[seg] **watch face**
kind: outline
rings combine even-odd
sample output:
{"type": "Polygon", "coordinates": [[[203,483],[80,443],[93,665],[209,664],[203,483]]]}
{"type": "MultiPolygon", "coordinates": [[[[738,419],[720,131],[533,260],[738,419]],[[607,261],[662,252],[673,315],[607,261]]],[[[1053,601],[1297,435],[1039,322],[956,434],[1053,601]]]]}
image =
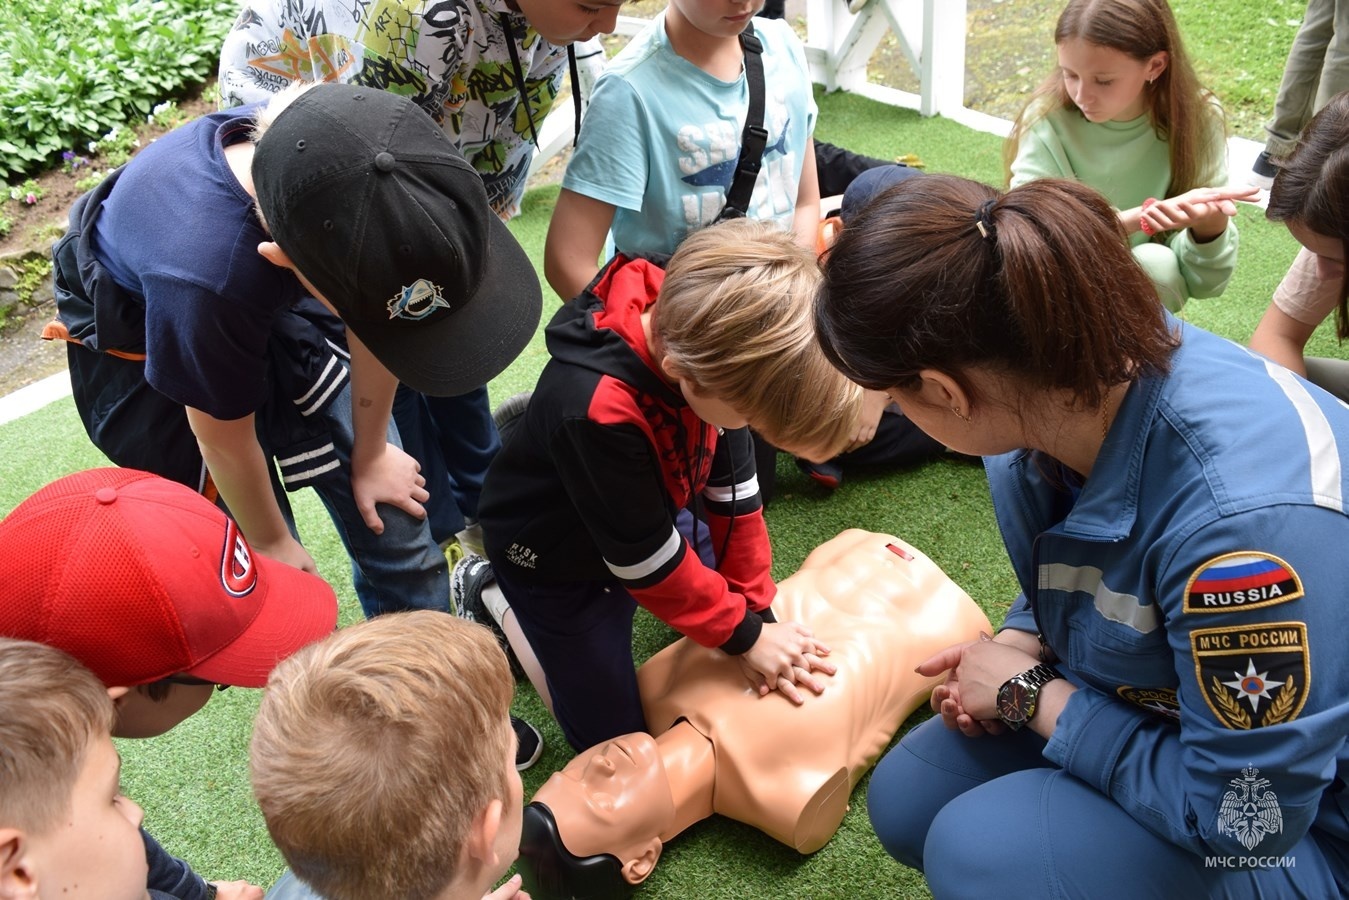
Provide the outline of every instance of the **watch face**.
{"type": "Polygon", "coordinates": [[[1003,685],[999,692],[997,706],[1000,717],[1009,724],[1019,724],[1025,722],[1029,696],[1029,692],[1025,685],[1018,679],[1012,679],[1003,685]]]}

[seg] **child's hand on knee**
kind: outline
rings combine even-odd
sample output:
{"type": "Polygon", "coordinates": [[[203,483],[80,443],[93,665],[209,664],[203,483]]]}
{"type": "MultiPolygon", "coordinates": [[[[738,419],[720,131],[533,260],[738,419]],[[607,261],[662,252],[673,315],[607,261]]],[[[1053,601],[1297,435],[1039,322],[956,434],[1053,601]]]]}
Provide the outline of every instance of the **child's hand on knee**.
{"type": "Polygon", "coordinates": [[[794,704],[799,705],[804,701],[796,685],[802,685],[818,695],[824,691],[824,683],[811,673],[818,672],[833,676],[837,667],[821,658],[830,652],[827,646],[814,638],[809,628],[797,622],[765,623],[758,639],[750,649],[737,658],[745,675],[761,696],[778,689],[794,704]]]}
{"type": "Polygon", "coordinates": [[[419,519],[425,518],[426,512],[422,504],[430,498],[425,486],[425,477],[420,474],[420,464],[411,456],[393,444],[385,444],[383,454],[361,463],[353,459],[352,490],[357,507],[367,526],[376,534],[382,534],[384,527],[376,508],[377,503],[390,504],[419,519]]]}

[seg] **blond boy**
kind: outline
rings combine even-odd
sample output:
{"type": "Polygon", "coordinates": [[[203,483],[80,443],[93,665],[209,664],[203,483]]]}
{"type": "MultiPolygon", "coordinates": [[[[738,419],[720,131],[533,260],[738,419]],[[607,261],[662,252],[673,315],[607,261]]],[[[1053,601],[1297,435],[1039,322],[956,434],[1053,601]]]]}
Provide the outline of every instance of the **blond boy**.
{"type": "MultiPolygon", "coordinates": [[[[515,740],[509,717],[512,683],[505,658],[487,629],[443,614],[419,611],[385,616],[346,628],[288,658],[273,671],[255,725],[251,748],[252,784],[272,837],[300,881],[327,900],[397,897],[406,900],[478,900],[516,859],[521,829],[522,785],[515,767],[515,740]]],[[[491,895],[495,898],[524,897],[516,876],[491,895]]],[[[294,885],[285,896],[314,896],[294,885]]]]}
{"type": "MultiPolygon", "coordinates": [[[[568,739],[577,750],[621,734],[646,730],[631,653],[631,620],[637,603],[697,642],[738,657],[746,676],[761,692],[778,690],[799,703],[798,687],[823,689],[813,671],[830,671],[825,648],[799,623],[776,623],[768,610],[776,590],[770,574],[771,558],[747,424],[781,447],[826,459],[847,443],[857,416],[858,389],[830,369],[812,337],[811,300],[819,275],[815,256],[771,223],[737,220],[706,228],[688,238],[664,270],[648,260],[617,257],[584,293],[558,311],[548,329],[549,361],[526,411],[490,468],[481,510],[486,546],[498,585],[543,670],[554,711],[568,739]],[[705,517],[691,540],[676,528],[676,515],[695,502],[705,517]],[[695,548],[709,536],[714,559],[703,559],[695,548]]],[[[460,608],[482,605],[485,563],[456,569],[454,585],[460,608]]]]}
{"type": "Polygon", "coordinates": [[[61,650],[28,641],[0,638],[0,819],[0,899],[56,897],[108,900],[146,900],[149,869],[139,827],[143,816],[140,807],[119,793],[120,760],[110,737],[114,711],[106,689],[90,671],[61,650]]]}

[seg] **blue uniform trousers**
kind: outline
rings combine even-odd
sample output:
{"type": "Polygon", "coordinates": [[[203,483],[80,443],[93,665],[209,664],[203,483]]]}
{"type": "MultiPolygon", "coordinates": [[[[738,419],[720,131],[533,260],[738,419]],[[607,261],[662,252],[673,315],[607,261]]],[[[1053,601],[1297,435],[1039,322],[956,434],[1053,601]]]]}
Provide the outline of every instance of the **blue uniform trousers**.
{"type": "Polygon", "coordinates": [[[880,761],[871,778],[867,809],[882,846],[901,863],[923,871],[935,898],[985,898],[997,896],[1060,898],[1102,897],[1323,898],[1344,896],[1349,883],[1349,847],[1313,831],[1279,859],[1262,858],[1257,844],[1247,859],[1204,858],[1151,833],[1109,798],[1040,756],[1046,742],[1030,731],[973,739],[948,729],[935,717],[912,730],[880,761]]]}

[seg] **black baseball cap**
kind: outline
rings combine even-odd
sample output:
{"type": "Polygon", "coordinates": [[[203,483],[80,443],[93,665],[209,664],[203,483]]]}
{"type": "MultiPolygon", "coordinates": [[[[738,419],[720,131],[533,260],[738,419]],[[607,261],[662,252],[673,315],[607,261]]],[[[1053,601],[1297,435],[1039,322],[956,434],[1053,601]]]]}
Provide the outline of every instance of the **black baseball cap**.
{"type": "Polygon", "coordinates": [[[529,258],[490,206],[481,178],[432,118],[410,100],[381,90],[352,85],[324,83],[301,93],[278,115],[257,144],[252,171],[258,202],[273,238],[303,276],[335,308],[347,326],[400,381],[423,394],[450,396],[466,393],[498,375],[526,347],[540,320],[542,297],[537,275],[529,258]]]}
{"type": "Polygon", "coordinates": [[[873,199],[893,186],[923,174],[921,170],[899,163],[895,163],[869,169],[856,176],[846,189],[842,197],[839,215],[846,227],[848,220],[857,213],[873,199]]]}

